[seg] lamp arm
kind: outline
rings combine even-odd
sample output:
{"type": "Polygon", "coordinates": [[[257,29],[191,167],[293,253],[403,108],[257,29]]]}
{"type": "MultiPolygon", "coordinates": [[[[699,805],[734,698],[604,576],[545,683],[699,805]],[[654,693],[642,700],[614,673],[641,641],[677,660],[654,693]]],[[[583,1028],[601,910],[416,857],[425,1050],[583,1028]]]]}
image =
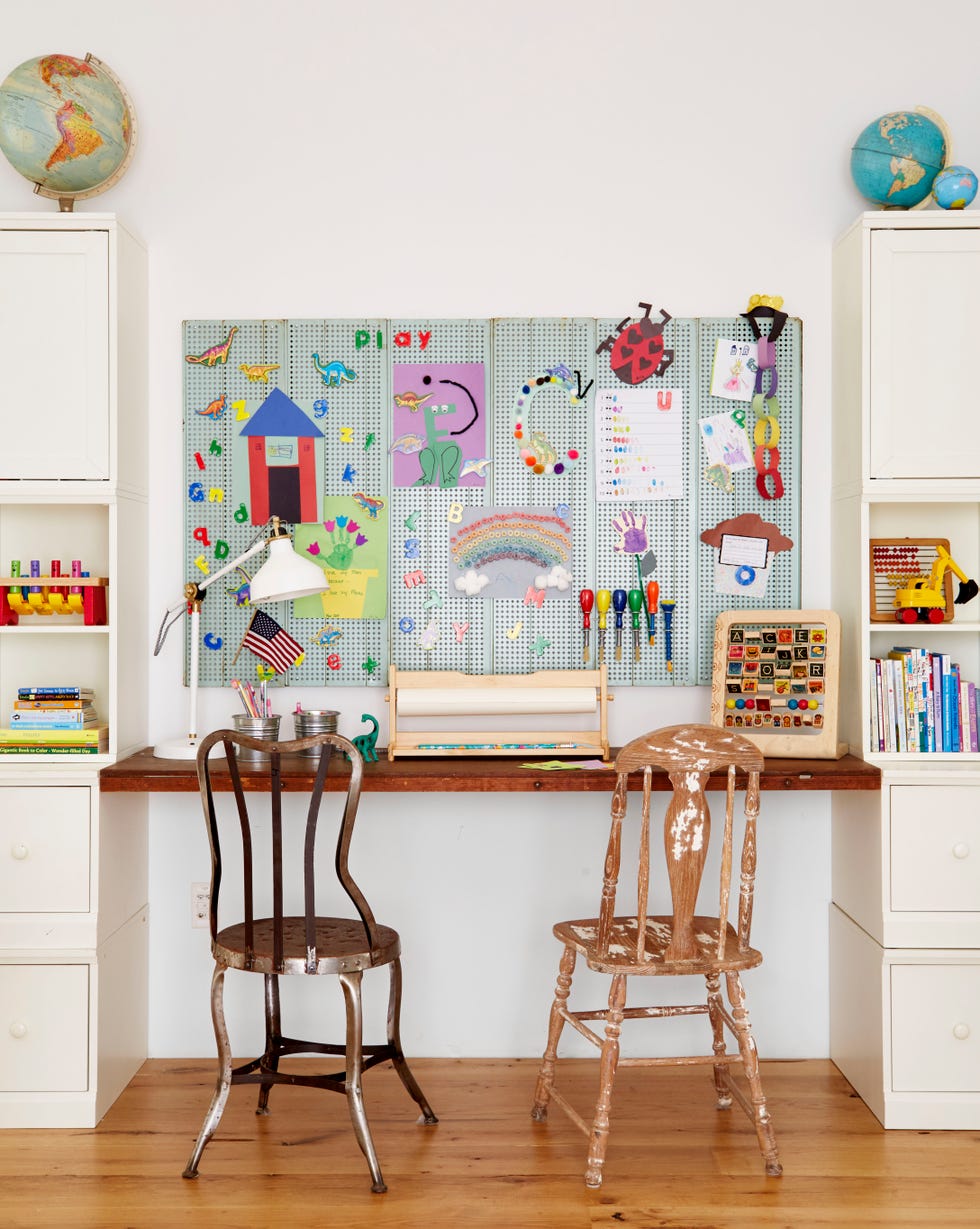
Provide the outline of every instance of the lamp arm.
{"type": "Polygon", "coordinates": [[[266,545],[268,527],[273,524],[274,535],[278,530],[279,518],[270,518],[260,533],[247,549],[229,563],[200,582],[189,582],[185,587],[185,593],[182,599],[167,610],[161,623],[154,649],[154,656],[159,655],[170,629],[188,609],[193,602],[200,601],[200,595],[214,582],[238,567],[245,561],[255,555],[266,545]]]}
{"type": "Polygon", "coordinates": [[[211,574],[203,581],[197,584],[197,588],[203,592],[215,581],[219,579],[239,566],[246,560],[258,553],[265,547],[267,541],[264,530],[262,536],[232,561],[217,571],[211,574]]]}

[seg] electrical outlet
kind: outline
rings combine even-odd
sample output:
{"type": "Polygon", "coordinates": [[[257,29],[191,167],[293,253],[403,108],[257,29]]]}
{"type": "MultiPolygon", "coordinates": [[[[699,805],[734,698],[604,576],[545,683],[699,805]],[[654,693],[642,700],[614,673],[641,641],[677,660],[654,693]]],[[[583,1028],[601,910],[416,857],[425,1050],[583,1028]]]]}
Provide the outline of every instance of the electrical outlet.
{"type": "Polygon", "coordinates": [[[192,920],[191,925],[196,928],[207,928],[209,921],[209,883],[198,882],[191,885],[192,920]]]}

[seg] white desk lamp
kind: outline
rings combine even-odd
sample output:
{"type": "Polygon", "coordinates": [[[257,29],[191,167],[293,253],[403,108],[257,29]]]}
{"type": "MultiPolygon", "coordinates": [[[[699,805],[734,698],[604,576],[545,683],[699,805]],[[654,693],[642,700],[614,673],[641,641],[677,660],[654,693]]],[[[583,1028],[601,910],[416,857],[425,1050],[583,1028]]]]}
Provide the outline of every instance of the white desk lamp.
{"type": "Polygon", "coordinates": [[[293,551],[290,535],[275,515],[263,528],[257,539],[238,557],[200,582],[194,581],[186,583],[182,600],[168,609],[161,625],[154,650],[154,657],[159,654],[171,626],[186,612],[191,619],[189,689],[190,697],[189,732],[186,736],[161,742],[154,747],[153,753],[156,758],[179,759],[196,759],[198,742],[197,721],[197,698],[199,678],[200,634],[201,608],[205,591],[213,583],[259,552],[268,544],[270,556],[249,581],[250,600],[255,603],[281,601],[319,594],[329,588],[322,568],[293,551]]]}

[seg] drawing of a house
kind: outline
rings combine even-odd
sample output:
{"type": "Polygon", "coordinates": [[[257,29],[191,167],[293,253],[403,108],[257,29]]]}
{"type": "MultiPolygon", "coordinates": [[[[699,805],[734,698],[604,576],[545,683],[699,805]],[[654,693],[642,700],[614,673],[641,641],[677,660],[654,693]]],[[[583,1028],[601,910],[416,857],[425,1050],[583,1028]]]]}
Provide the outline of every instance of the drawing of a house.
{"type": "Polygon", "coordinates": [[[247,440],[249,496],[252,524],[263,524],[273,515],[294,524],[319,521],[316,455],[316,440],[323,437],[323,433],[298,406],[278,388],[274,388],[241,430],[241,436],[247,440]]]}

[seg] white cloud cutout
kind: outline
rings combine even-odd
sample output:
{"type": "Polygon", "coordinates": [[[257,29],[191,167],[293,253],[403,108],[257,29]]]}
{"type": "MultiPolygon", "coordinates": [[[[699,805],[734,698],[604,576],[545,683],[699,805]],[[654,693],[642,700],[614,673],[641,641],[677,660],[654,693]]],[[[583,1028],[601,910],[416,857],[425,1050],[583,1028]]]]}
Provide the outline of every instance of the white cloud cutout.
{"type": "Polygon", "coordinates": [[[462,576],[455,579],[454,586],[458,591],[468,596],[477,596],[484,587],[490,583],[490,578],[484,574],[479,574],[471,568],[462,576]]]}
{"type": "Polygon", "coordinates": [[[535,579],[535,587],[541,589],[556,588],[561,592],[570,589],[573,579],[572,573],[560,565],[555,565],[547,575],[538,575],[535,579]]]}

